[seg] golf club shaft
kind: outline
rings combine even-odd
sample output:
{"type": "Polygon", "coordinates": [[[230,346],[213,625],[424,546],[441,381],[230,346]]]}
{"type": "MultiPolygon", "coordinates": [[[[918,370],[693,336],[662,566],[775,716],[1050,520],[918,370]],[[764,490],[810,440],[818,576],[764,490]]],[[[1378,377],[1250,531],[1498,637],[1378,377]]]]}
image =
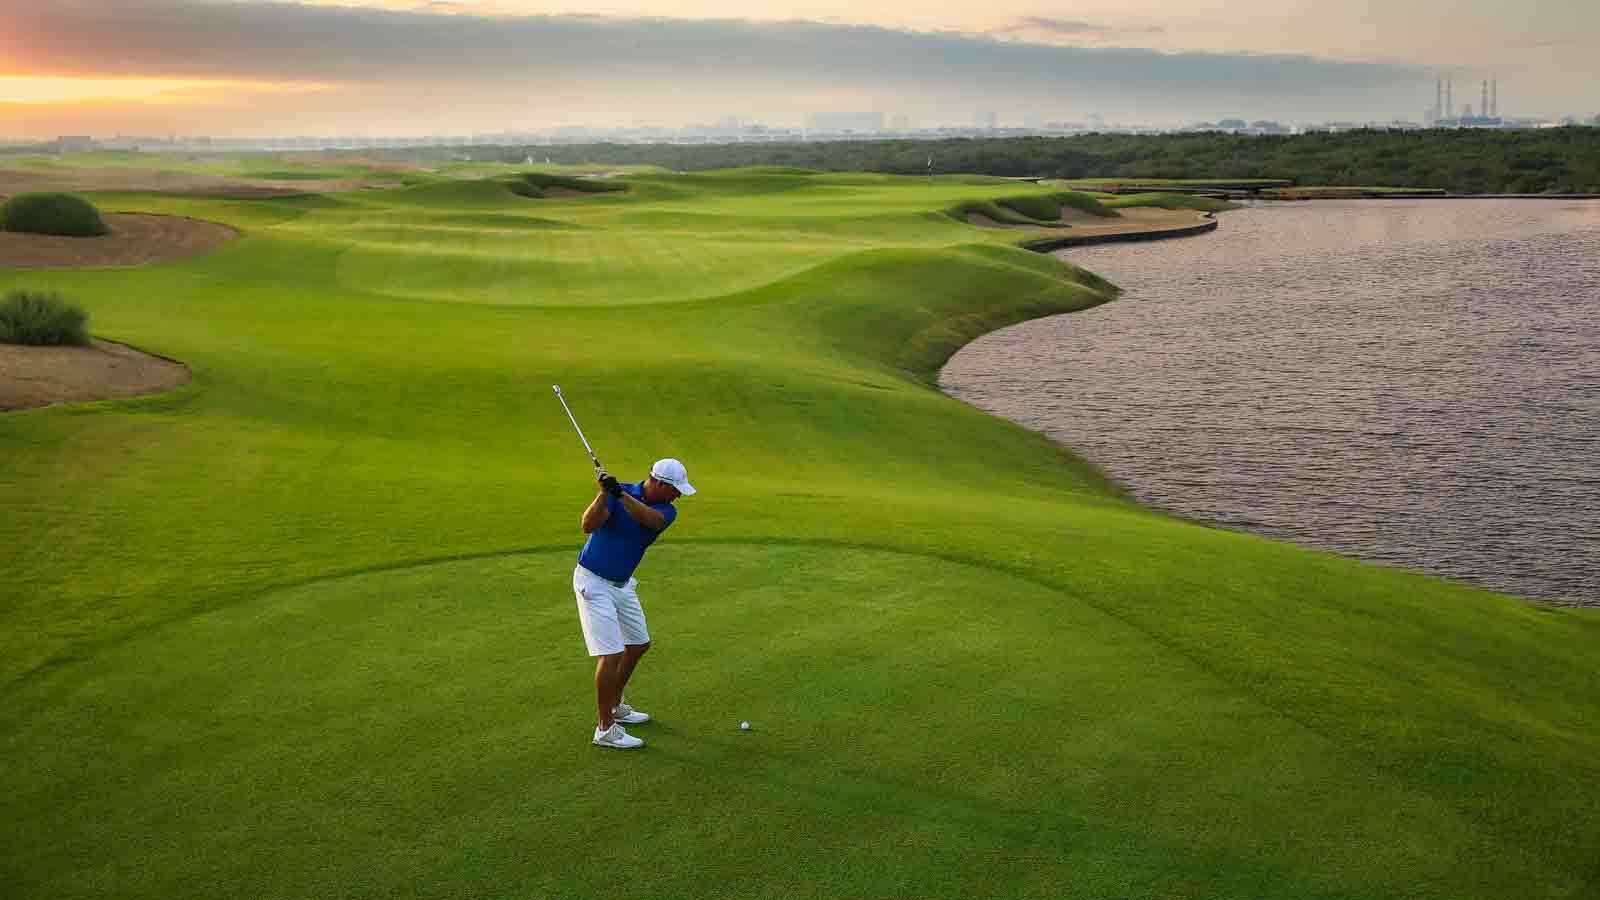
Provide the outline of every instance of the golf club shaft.
{"type": "Polygon", "coordinates": [[[555,393],[590,457],[596,469],[603,469],[602,465],[594,453],[565,400],[560,385],[553,385],[555,393]]]}

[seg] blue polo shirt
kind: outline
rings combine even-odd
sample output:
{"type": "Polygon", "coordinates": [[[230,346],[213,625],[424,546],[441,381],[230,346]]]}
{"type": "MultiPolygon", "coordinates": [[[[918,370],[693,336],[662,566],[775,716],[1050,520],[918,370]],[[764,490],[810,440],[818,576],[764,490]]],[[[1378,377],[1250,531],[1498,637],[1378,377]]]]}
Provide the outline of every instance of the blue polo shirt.
{"type": "MultiPolygon", "coordinates": [[[[609,517],[604,525],[590,534],[580,554],[578,562],[584,568],[610,581],[625,582],[630,578],[640,562],[646,549],[676,519],[676,510],[671,503],[655,503],[647,505],[663,514],[666,520],[660,531],[653,531],[638,523],[627,513],[620,499],[606,495],[606,501],[609,517]]],[[[621,484],[626,493],[643,502],[643,482],[621,484]]]]}

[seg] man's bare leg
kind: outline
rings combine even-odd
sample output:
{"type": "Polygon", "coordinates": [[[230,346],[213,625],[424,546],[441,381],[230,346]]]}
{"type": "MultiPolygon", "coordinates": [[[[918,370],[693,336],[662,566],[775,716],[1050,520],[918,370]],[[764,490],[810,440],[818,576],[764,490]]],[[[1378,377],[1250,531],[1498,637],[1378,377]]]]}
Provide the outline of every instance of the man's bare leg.
{"type": "Polygon", "coordinates": [[[626,679],[624,672],[626,653],[617,653],[598,657],[595,676],[599,730],[606,731],[614,724],[612,709],[620,703],[624,683],[626,679]]]}
{"type": "Polygon", "coordinates": [[[618,701],[619,705],[625,693],[626,686],[641,657],[650,650],[651,644],[647,642],[639,645],[626,645],[624,649],[624,660],[622,665],[621,682],[618,688],[618,701]]]}

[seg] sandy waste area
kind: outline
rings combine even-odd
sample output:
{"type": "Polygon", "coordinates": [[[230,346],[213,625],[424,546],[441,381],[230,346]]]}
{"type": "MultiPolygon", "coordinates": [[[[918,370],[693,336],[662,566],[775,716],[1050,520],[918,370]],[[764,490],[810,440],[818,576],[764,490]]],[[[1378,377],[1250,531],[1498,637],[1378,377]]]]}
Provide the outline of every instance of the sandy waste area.
{"type": "Polygon", "coordinates": [[[135,396],[169,391],[188,383],[191,377],[189,369],[184,365],[147,354],[117,343],[95,340],[90,347],[51,346],[43,347],[0,344],[0,412],[63,403],[92,401],[135,396]]]}

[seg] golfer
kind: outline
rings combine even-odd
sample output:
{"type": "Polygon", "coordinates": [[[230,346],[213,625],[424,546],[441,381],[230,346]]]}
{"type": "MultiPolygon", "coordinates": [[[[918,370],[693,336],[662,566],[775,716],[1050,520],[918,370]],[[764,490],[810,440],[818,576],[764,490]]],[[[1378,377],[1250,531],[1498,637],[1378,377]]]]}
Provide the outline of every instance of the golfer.
{"type": "Polygon", "coordinates": [[[581,525],[588,537],[580,554],[573,581],[580,620],[589,655],[598,658],[595,675],[598,721],[592,742],[601,748],[630,749],[641,747],[645,741],[627,733],[623,726],[647,723],[651,717],[623,702],[624,689],[639,661],[651,645],[633,574],[647,548],[677,518],[673,500],[697,492],[688,481],[684,464],[670,457],[653,463],[648,480],[624,484],[601,469],[597,475],[601,490],[582,514],[581,525]]]}

